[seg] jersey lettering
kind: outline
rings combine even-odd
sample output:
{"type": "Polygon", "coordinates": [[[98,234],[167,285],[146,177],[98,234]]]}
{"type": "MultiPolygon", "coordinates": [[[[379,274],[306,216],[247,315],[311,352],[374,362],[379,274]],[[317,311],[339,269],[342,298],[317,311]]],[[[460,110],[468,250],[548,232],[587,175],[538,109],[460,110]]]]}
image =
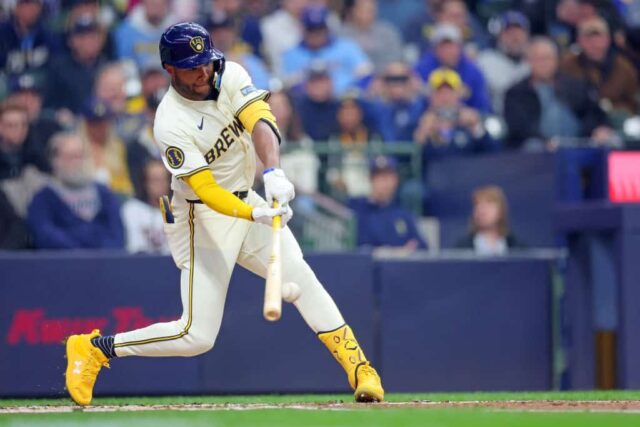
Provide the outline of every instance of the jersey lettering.
{"type": "Polygon", "coordinates": [[[240,136],[244,131],[244,127],[238,118],[235,118],[235,120],[224,128],[215,142],[212,148],[204,154],[205,160],[208,164],[212,163],[228,150],[231,145],[235,143],[240,136]]]}

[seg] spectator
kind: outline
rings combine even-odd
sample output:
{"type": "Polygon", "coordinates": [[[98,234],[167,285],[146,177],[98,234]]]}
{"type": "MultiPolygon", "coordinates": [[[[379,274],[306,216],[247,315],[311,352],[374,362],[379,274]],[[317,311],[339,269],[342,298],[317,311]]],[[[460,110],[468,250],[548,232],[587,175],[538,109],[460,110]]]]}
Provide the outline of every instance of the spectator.
{"type": "Polygon", "coordinates": [[[133,60],[139,70],[152,66],[161,66],[158,50],[158,42],[165,29],[176,22],[175,17],[170,14],[169,0],[142,0],[140,4],[132,10],[121,24],[115,29],[114,36],[118,58],[133,60]]]}
{"type": "Polygon", "coordinates": [[[431,17],[430,8],[435,1],[433,0],[377,0],[378,12],[378,16],[384,17],[384,20],[390,23],[399,31],[404,35],[410,33],[405,31],[412,26],[416,17],[420,17],[422,22],[424,22],[424,17],[431,17]]]}
{"type": "Polygon", "coordinates": [[[462,101],[464,87],[459,75],[453,70],[443,68],[435,70],[430,76],[428,84],[431,91],[430,104],[428,110],[424,113],[414,134],[414,141],[424,146],[424,153],[426,159],[449,154],[469,154],[494,150],[498,148],[498,144],[488,134],[483,125],[481,113],[477,110],[464,105],[462,101]]]}
{"type": "Polygon", "coordinates": [[[385,141],[400,142],[413,141],[413,135],[419,120],[426,107],[427,101],[420,92],[420,84],[419,79],[405,63],[395,62],[388,65],[385,69],[381,79],[381,98],[373,105],[378,114],[380,131],[385,141]]]}
{"type": "Polygon", "coordinates": [[[346,2],[346,22],[341,31],[341,35],[356,42],[372,62],[375,70],[380,72],[388,63],[401,60],[403,48],[402,39],[398,31],[392,26],[383,21],[378,20],[377,7],[376,0],[350,0],[346,2]]]}
{"type": "Polygon", "coordinates": [[[222,51],[227,59],[233,61],[240,63],[247,71],[251,77],[255,87],[262,89],[268,89],[271,75],[261,58],[255,55],[249,45],[238,39],[236,25],[234,21],[231,17],[214,17],[208,24],[207,28],[210,33],[212,42],[216,48],[222,51]]]}
{"type": "Polygon", "coordinates": [[[288,147],[281,155],[281,166],[289,179],[295,185],[296,190],[304,194],[316,193],[318,187],[318,173],[320,165],[318,158],[311,148],[312,142],[304,132],[297,112],[292,107],[290,99],[284,91],[274,91],[268,101],[279,128],[282,139],[280,147],[288,147]]]}
{"type": "Polygon", "coordinates": [[[0,111],[0,180],[18,177],[27,165],[33,165],[42,170],[48,169],[48,165],[45,153],[28,140],[28,113],[26,109],[18,105],[6,104],[0,111]]]}
{"type": "Polygon", "coordinates": [[[71,22],[68,31],[68,43],[71,50],[51,59],[47,73],[47,92],[45,96],[45,104],[49,107],[56,109],[67,109],[76,115],[81,111],[86,101],[87,96],[92,93],[97,73],[102,66],[107,63],[108,58],[104,50],[106,34],[97,21],[90,15],[80,15],[76,20],[71,22]]]}
{"type": "Polygon", "coordinates": [[[23,220],[17,215],[8,199],[2,191],[0,191],[0,250],[7,250],[26,249],[29,245],[29,237],[28,230],[23,220]]]}
{"type": "Polygon", "coordinates": [[[127,149],[127,161],[132,183],[135,189],[135,194],[140,198],[143,192],[143,175],[144,165],[149,161],[153,159],[160,159],[161,154],[153,136],[153,127],[156,110],[161,100],[168,88],[168,80],[166,72],[159,69],[153,68],[146,71],[142,76],[142,94],[144,102],[144,122],[143,126],[133,138],[129,140],[126,145],[127,149]]]}
{"type": "Polygon", "coordinates": [[[139,133],[145,124],[145,119],[142,100],[138,99],[137,104],[135,96],[129,101],[125,90],[126,80],[123,64],[119,62],[111,62],[103,66],[97,73],[93,94],[97,99],[106,104],[113,115],[114,128],[117,135],[124,140],[129,140],[139,133]]]}
{"type": "Polygon", "coordinates": [[[456,246],[460,248],[473,249],[477,255],[488,256],[505,255],[510,250],[516,248],[522,248],[522,245],[510,230],[509,225],[508,207],[505,195],[501,188],[496,186],[488,186],[476,189],[472,195],[473,211],[469,223],[470,229],[469,234],[458,242],[456,246]]]}
{"type": "Polygon", "coordinates": [[[143,166],[143,192],[140,198],[131,198],[124,202],[122,208],[122,218],[126,232],[126,248],[128,252],[133,253],[143,252],[148,253],[159,253],[166,254],[170,253],[163,227],[163,221],[158,202],[160,197],[170,193],[170,177],[161,160],[150,160],[143,166]]]}
{"type": "Polygon", "coordinates": [[[438,26],[445,23],[450,24],[458,28],[461,34],[461,41],[465,48],[467,54],[474,57],[479,50],[489,47],[489,37],[476,17],[468,11],[467,6],[463,0],[427,0],[427,6],[423,15],[419,15],[407,28],[407,41],[411,43],[421,51],[433,46],[433,42],[430,37],[438,26]]]}
{"type": "Polygon", "coordinates": [[[328,25],[329,12],[326,8],[315,6],[304,9],[303,17],[304,31],[303,41],[297,46],[284,53],[283,60],[283,66],[284,78],[289,85],[296,85],[302,82],[305,72],[314,61],[324,61],[331,65],[329,70],[333,84],[333,88],[336,96],[341,96],[348,89],[371,72],[371,64],[358,45],[349,40],[331,35],[328,25]]]}
{"type": "Polygon", "coordinates": [[[381,139],[379,135],[369,129],[365,124],[365,115],[364,108],[360,100],[353,96],[344,96],[339,103],[336,116],[338,125],[337,130],[334,136],[341,142],[343,146],[349,146],[366,145],[369,141],[381,139]]]}
{"type": "Polygon", "coordinates": [[[489,38],[482,26],[473,15],[469,13],[466,3],[462,0],[446,0],[441,3],[436,19],[438,23],[449,23],[454,25],[460,30],[465,48],[466,53],[473,58],[479,50],[489,47],[489,38]]]}
{"type": "Polygon", "coordinates": [[[124,195],[133,195],[133,189],[127,165],[126,150],[123,141],[113,132],[113,114],[106,103],[94,98],[89,101],[83,111],[83,119],[79,131],[81,138],[86,142],[93,173],[93,179],[102,184],[107,186],[114,192],[124,195]]]}
{"type": "MultiPolygon", "coordinates": [[[[54,111],[50,109],[43,109],[43,97],[42,95],[45,88],[42,74],[28,72],[21,75],[13,77],[10,81],[10,88],[11,92],[9,96],[6,100],[6,103],[23,107],[27,111],[29,120],[28,143],[32,144],[36,150],[42,153],[46,153],[46,146],[47,142],[53,134],[62,130],[62,125],[58,119],[54,111]]],[[[48,163],[44,160],[41,166],[48,172],[48,163]]]]}
{"type": "Polygon", "coordinates": [[[87,147],[78,136],[68,133],[60,133],[53,136],[51,143],[51,161],[53,169],[53,181],[35,196],[28,210],[27,221],[33,235],[35,246],[41,249],[78,249],[101,248],[124,248],[124,233],[119,211],[120,207],[117,198],[105,187],[93,181],[91,177],[87,147]]]}
{"type": "Polygon", "coordinates": [[[291,99],[287,93],[281,90],[274,90],[268,100],[268,101],[279,128],[282,139],[281,145],[285,146],[289,142],[300,142],[305,139],[309,138],[304,132],[298,111],[293,108],[291,99]]]}
{"type": "Polygon", "coordinates": [[[509,130],[508,145],[514,148],[559,137],[592,137],[599,141],[603,141],[611,136],[611,131],[606,125],[606,116],[597,104],[597,92],[583,81],[574,78],[558,70],[558,51],[554,43],[548,38],[540,37],[534,38],[528,49],[527,58],[532,74],[508,90],[505,99],[505,119],[509,130]]]}
{"type": "Polygon", "coordinates": [[[395,201],[396,192],[399,182],[396,166],[396,162],[392,157],[378,156],[372,160],[371,169],[371,192],[369,198],[359,198],[350,200],[349,207],[355,212],[357,223],[357,238],[358,246],[378,248],[383,247],[393,247],[402,248],[410,252],[416,249],[426,249],[427,245],[418,232],[414,216],[407,210],[399,206],[395,201]]]}
{"type": "Polygon", "coordinates": [[[497,39],[497,47],[493,49],[487,49],[481,52],[478,57],[478,64],[487,80],[492,100],[493,111],[502,115],[504,103],[504,97],[507,89],[525,77],[529,74],[529,67],[526,58],[526,51],[529,40],[529,22],[525,15],[516,11],[508,11],[501,16],[499,23],[500,27],[497,39]]]}
{"type": "Polygon", "coordinates": [[[555,17],[548,25],[548,33],[560,49],[562,53],[566,52],[576,40],[576,30],[580,17],[580,9],[578,0],[559,0],[555,8],[555,17]]]}
{"type": "Polygon", "coordinates": [[[303,29],[301,21],[302,13],[308,3],[308,0],[282,0],[280,8],[271,14],[262,19],[261,28],[265,53],[273,71],[277,76],[282,77],[283,73],[282,64],[282,58],[285,52],[293,48],[299,44],[302,39],[303,29]]]}
{"type": "Polygon", "coordinates": [[[632,64],[623,56],[611,48],[611,39],[609,33],[609,27],[604,19],[597,17],[582,22],[578,28],[578,43],[581,49],[580,53],[569,53],[562,61],[562,70],[575,77],[587,81],[598,90],[601,106],[607,113],[622,112],[629,114],[636,114],[638,107],[637,98],[639,89],[638,82],[638,75],[632,64]]]}
{"type": "Polygon", "coordinates": [[[300,115],[301,122],[304,130],[307,135],[314,140],[319,141],[327,141],[337,130],[337,124],[336,117],[338,106],[338,102],[333,93],[333,89],[332,80],[328,70],[326,64],[320,62],[312,64],[307,73],[307,78],[304,87],[304,93],[296,98],[296,109],[300,115]]]}
{"type": "Polygon", "coordinates": [[[485,78],[477,65],[462,52],[462,35],[459,29],[453,24],[439,24],[435,27],[431,37],[432,48],[421,58],[416,67],[416,71],[424,81],[428,81],[431,72],[438,68],[445,67],[455,70],[465,84],[469,93],[465,102],[469,106],[483,112],[490,112],[491,104],[485,78]]]}
{"type": "Polygon", "coordinates": [[[8,20],[0,25],[0,75],[3,71],[7,74],[19,74],[29,70],[42,69],[54,53],[59,50],[55,39],[45,26],[41,19],[42,9],[42,0],[16,0],[13,12],[8,20]]]}

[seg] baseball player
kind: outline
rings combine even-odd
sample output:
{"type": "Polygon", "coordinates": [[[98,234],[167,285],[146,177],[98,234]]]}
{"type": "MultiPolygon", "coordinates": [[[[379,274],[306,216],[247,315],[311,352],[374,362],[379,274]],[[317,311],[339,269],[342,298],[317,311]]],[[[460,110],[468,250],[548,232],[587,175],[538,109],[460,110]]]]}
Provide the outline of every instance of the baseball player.
{"type": "MultiPolygon", "coordinates": [[[[109,359],[128,356],[194,356],[212,349],[220,327],[229,282],[235,263],[265,278],[270,249],[271,225],[274,216],[281,215],[283,227],[293,214],[288,204],[295,196],[293,186],[279,167],[279,131],[266,100],[270,93],[254,87],[248,74],[239,64],[229,61],[214,47],[206,30],[196,23],[179,23],[168,28],[160,39],[160,55],[163,66],[171,77],[171,86],[158,107],[154,127],[154,136],[163,154],[163,162],[172,175],[173,200],[162,199],[164,225],[173,259],[181,271],[181,294],[183,313],[180,319],[110,336],[101,336],[97,329],[90,334],[69,336],[66,345],[67,364],[66,386],[73,400],[80,405],[90,404],[97,375],[103,366],[109,366],[109,359]],[[256,166],[256,154],[265,167],[263,173],[267,201],[251,190],[256,166]],[[279,203],[279,208],[270,208],[273,200],[279,203]]],[[[306,322],[345,370],[356,400],[360,402],[383,401],[384,393],[379,376],[367,359],[336,305],[305,261],[298,244],[289,229],[285,228],[282,233],[283,281],[297,283],[301,293],[294,303],[306,322]]]]}

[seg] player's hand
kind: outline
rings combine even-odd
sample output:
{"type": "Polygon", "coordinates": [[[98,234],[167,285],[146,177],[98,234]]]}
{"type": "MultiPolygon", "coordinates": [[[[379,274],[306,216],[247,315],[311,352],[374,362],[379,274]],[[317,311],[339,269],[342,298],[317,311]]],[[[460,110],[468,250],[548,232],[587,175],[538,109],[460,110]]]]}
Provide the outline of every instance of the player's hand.
{"type": "Polygon", "coordinates": [[[265,173],[263,177],[267,202],[271,205],[274,199],[278,201],[280,205],[285,205],[295,197],[295,192],[293,184],[287,179],[282,169],[275,168],[265,173]]]}
{"type": "Polygon", "coordinates": [[[276,208],[270,208],[254,207],[252,211],[252,217],[255,222],[271,226],[273,221],[273,217],[278,216],[282,217],[281,223],[283,228],[286,224],[292,217],[292,209],[287,205],[276,208]]]}

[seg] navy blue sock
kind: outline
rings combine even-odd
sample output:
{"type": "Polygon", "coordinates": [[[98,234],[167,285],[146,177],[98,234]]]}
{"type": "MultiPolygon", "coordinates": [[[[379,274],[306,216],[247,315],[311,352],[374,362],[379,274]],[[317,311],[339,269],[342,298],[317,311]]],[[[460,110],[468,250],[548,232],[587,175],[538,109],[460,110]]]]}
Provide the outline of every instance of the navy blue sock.
{"type": "Polygon", "coordinates": [[[100,349],[105,356],[109,359],[117,357],[115,353],[114,346],[114,336],[110,335],[106,336],[95,337],[91,339],[91,343],[96,347],[100,349]]]}

